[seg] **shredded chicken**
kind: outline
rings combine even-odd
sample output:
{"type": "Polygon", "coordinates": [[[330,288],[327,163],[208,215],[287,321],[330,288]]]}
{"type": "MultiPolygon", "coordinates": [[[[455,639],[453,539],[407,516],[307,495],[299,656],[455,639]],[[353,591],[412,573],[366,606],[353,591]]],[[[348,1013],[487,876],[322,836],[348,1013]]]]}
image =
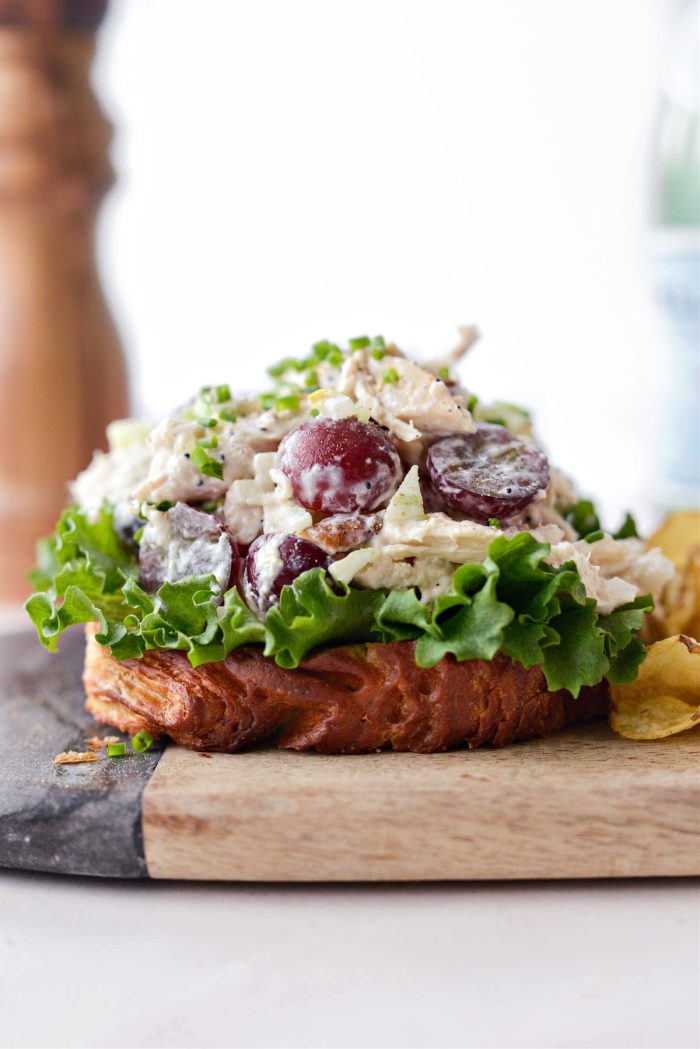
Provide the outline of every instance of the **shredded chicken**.
{"type": "Polygon", "coordinates": [[[424,556],[413,563],[403,560],[394,560],[392,551],[388,549],[382,552],[354,577],[362,586],[379,589],[401,590],[414,587],[419,588],[423,602],[429,602],[439,595],[449,592],[455,565],[450,559],[434,556],[424,556]]]}
{"type": "MultiPolygon", "coordinates": [[[[136,516],[139,499],[152,505],[138,514],[152,520],[159,503],[223,501],[221,512],[226,528],[245,547],[262,534],[300,535],[336,558],[330,570],[338,580],[383,589],[418,587],[425,601],[447,591],[456,565],[484,561],[493,538],[525,531],[552,547],[547,561],[555,566],[574,561],[587,592],[604,614],[644,593],[651,593],[659,607],[674,575],[673,565],[657,550],[646,551],[640,539],[616,540],[607,535],[593,543],[584,542],[558,509],[577,502],[571,479],[552,467],[549,487],[535,498],[527,510],[500,528],[454,518],[436,495],[432,502],[425,472],[425,453],[432,442],[443,435],[473,433],[478,421],[500,421],[523,440],[535,442],[529,415],[515,405],[475,403],[455,382],[437,377],[467,353],[479,334],[473,326],[460,329],[460,343],[446,356],[419,365],[409,360],[393,344],[379,351],[367,347],[317,364],[311,393],[294,395],[298,408],[261,411],[254,401],[247,402],[237,419],[216,418],[215,442],[201,445],[221,467],[223,478],[211,477],[192,461],[192,451],[213,432],[194,417],[191,406],[156,426],[147,436],[142,423],[119,423],[120,445],[106,455],[99,453],[71,486],[71,495],[91,513],[106,499],[136,516]],[[277,450],[282,438],[312,416],[373,421],[388,430],[407,474],[385,511],[369,515],[319,516],[297,502],[291,482],[278,466],[277,450]]],[[[287,377],[292,384],[303,381],[293,368],[287,377]]]]}
{"type": "Polygon", "coordinates": [[[664,588],[674,573],[673,565],[657,550],[645,551],[642,541],[634,538],[617,540],[608,535],[591,544],[584,540],[579,540],[573,543],[566,541],[553,545],[547,560],[556,567],[568,561],[574,561],[589,596],[596,599],[601,613],[605,614],[643,594],[650,593],[656,602],[660,601],[664,588]]]}
{"type": "Polygon", "coordinates": [[[572,561],[576,567],[586,590],[587,596],[593,598],[598,602],[599,610],[602,614],[607,614],[619,606],[633,600],[637,595],[637,590],[634,585],[618,577],[608,578],[591,559],[591,545],[581,541],[574,544],[566,541],[553,545],[546,560],[555,567],[559,567],[566,562],[572,561]]]}
{"type": "Polygon", "coordinates": [[[223,479],[204,475],[190,459],[198,440],[207,436],[207,431],[194,420],[183,418],[169,418],[160,423],[151,433],[149,439],[152,457],[146,479],[136,488],[134,495],[138,498],[157,503],[161,501],[200,501],[222,497],[234,481],[251,476],[254,454],[275,449],[283,437],[303,421],[301,417],[290,413],[280,414],[269,411],[240,417],[235,423],[222,422],[218,428],[218,446],[210,455],[221,462],[223,469],[223,479]]]}
{"type": "Polygon", "coordinates": [[[69,486],[70,498],[94,517],[105,500],[113,504],[127,500],[133,490],[146,476],[151,458],[151,452],[147,445],[142,442],[115,449],[107,453],[96,451],[88,467],[79,474],[69,486]]]}
{"type": "Polygon", "coordinates": [[[307,510],[294,500],[291,482],[276,466],[277,456],[275,452],[255,454],[252,461],[253,477],[234,481],[228,491],[224,502],[223,515],[226,526],[240,544],[249,545],[261,533],[301,533],[313,525],[313,517],[307,510]]]}
{"type": "Polygon", "coordinates": [[[635,586],[638,594],[651,593],[656,604],[661,604],[665,588],[675,574],[673,565],[656,547],[646,551],[644,542],[636,538],[615,540],[609,534],[595,543],[587,544],[591,550],[591,561],[599,566],[606,576],[622,576],[635,586]]]}
{"type": "MultiPolygon", "coordinates": [[[[447,592],[455,566],[485,560],[490,542],[498,535],[512,535],[523,529],[511,526],[506,529],[493,528],[471,521],[457,521],[442,512],[424,513],[418,482],[418,469],[414,466],[387,508],[382,529],[366,550],[357,550],[335,564],[333,574],[347,582],[354,581],[364,586],[378,588],[419,587],[423,600],[432,600],[435,594],[447,592]]],[[[657,550],[645,551],[643,543],[638,539],[615,540],[609,535],[594,543],[578,540],[569,525],[550,507],[551,519],[543,512],[537,516],[540,523],[528,529],[537,540],[551,544],[548,562],[557,568],[568,560],[576,564],[587,594],[598,602],[601,613],[605,614],[645,593],[651,593],[657,603],[674,572],[673,565],[657,550]]],[[[559,474],[554,484],[562,490],[563,482],[559,474]]],[[[548,507],[548,500],[542,500],[541,507],[548,507]]]]}
{"type": "Polygon", "coordinates": [[[459,340],[452,350],[446,352],[439,356],[421,362],[421,368],[437,376],[445,368],[450,369],[464,357],[479,338],[480,334],[476,325],[466,325],[459,328],[459,340]]]}
{"type": "Polygon", "coordinates": [[[572,506],[578,500],[569,477],[555,467],[550,467],[550,483],[546,492],[540,494],[524,512],[510,522],[511,527],[520,530],[537,530],[546,525],[556,525],[561,533],[561,537],[573,542],[579,538],[573,526],[561,516],[556,506],[572,506]]]}
{"type": "Polygon", "coordinates": [[[402,357],[392,356],[377,360],[366,351],[352,354],[343,365],[339,381],[339,390],[357,399],[368,397],[376,401],[371,416],[400,440],[409,443],[420,439],[424,433],[436,436],[454,433],[469,433],[475,431],[476,425],[469,411],[454,398],[446,384],[418,365],[402,357]],[[385,381],[392,370],[396,377],[394,381],[385,381]]]}

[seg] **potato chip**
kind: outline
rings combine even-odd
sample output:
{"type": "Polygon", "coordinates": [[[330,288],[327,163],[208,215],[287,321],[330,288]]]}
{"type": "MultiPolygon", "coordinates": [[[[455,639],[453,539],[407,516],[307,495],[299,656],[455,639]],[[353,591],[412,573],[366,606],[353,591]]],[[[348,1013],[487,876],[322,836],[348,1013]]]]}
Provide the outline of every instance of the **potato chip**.
{"type": "Polygon", "coordinates": [[[649,539],[647,543],[648,548],[658,547],[664,555],[670,559],[679,569],[683,568],[689,553],[694,546],[700,546],[700,511],[680,511],[670,515],[663,524],[649,539]]]}
{"type": "Polygon", "coordinates": [[[683,511],[670,515],[662,526],[648,541],[647,546],[651,548],[657,547],[676,566],[676,575],[665,587],[662,601],[658,603],[655,611],[647,620],[643,633],[646,640],[653,641],[680,634],[700,639],[700,512],[683,511]]]}
{"type": "Polygon", "coordinates": [[[660,739],[696,727],[700,724],[700,645],[691,638],[683,635],[677,635],[648,646],[646,659],[641,665],[639,675],[633,683],[620,686],[611,686],[612,707],[610,717],[610,725],[617,734],[629,739],[641,740],[660,739]]]}
{"type": "Polygon", "coordinates": [[[678,634],[688,635],[696,639],[700,639],[700,545],[691,549],[684,564],[680,567],[676,575],[669,583],[664,591],[663,602],[665,611],[662,621],[663,636],[672,636],[678,634]]]}

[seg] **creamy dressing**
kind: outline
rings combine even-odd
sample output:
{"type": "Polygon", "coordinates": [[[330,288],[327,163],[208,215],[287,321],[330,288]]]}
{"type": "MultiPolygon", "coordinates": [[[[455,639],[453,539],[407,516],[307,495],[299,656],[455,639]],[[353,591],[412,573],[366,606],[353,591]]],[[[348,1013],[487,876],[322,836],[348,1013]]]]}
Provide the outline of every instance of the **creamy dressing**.
{"type": "Polygon", "coordinates": [[[452,433],[469,433],[475,431],[476,425],[469,411],[453,397],[445,383],[418,365],[399,355],[390,354],[379,360],[373,358],[368,350],[352,353],[343,366],[338,384],[339,391],[357,399],[368,397],[376,401],[372,413],[373,418],[399,440],[408,443],[419,441],[424,433],[436,436],[452,433]],[[386,382],[389,372],[396,373],[396,382],[386,382]]]}
{"type": "Polygon", "coordinates": [[[137,498],[156,503],[164,500],[193,502],[215,499],[225,495],[235,480],[250,477],[256,453],[275,450],[286,433],[298,426],[301,419],[290,414],[267,411],[243,416],[235,422],[221,421],[216,427],[217,447],[207,452],[222,465],[223,478],[219,479],[202,473],[192,460],[191,456],[197,442],[210,436],[210,430],[202,427],[196,421],[181,416],[164,420],[151,432],[149,439],[152,455],[147,475],[135,492],[137,498]]]}
{"type": "MultiPolygon", "coordinates": [[[[436,593],[446,593],[456,566],[485,560],[490,542],[498,535],[515,535],[517,528],[495,528],[470,521],[456,521],[443,513],[420,513],[422,505],[417,466],[409,472],[387,509],[382,530],[358,559],[351,553],[333,566],[331,574],[347,583],[354,581],[368,587],[390,589],[406,586],[420,588],[423,601],[432,600],[436,593]]],[[[558,523],[551,522],[529,529],[537,540],[553,544],[547,561],[557,568],[567,561],[575,562],[588,596],[597,600],[601,614],[606,614],[642,594],[651,593],[658,604],[662,599],[664,588],[674,575],[673,565],[657,550],[645,551],[643,542],[635,539],[615,540],[608,536],[592,544],[582,540],[571,542],[558,523]]]]}
{"type": "Polygon", "coordinates": [[[294,499],[291,482],[276,465],[277,455],[273,453],[259,453],[253,457],[254,477],[233,482],[226,496],[223,509],[223,518],[232,535],[243,545],[250,545],[259,534],[276,532],[287,534],[297,533],[312,526],[314,517],[294,499]]]}
{"type": "MultiPolygon", "coordinates": [[[[330,420],[355,419],[379,424],[389,433],[407,471],[397,490],[395,477],[387,466],[386,483],[373,505],[386,507],[367,529],[340,518],[329,526],[328,551],[336,556],[330,574],[343,582],[383,589],[418,587],[425,602],[448,590],[456,566],[484,560],[493,538],[528,530],[538,540],[551,544],[550,565],[575,562],[588,596],[594,598],[603,614],[648,591],[659,604],[674,573],[673,565],[656,550],[646,550],[640,539],[615,540],[607,535],[595,543],[583,542],[557,508],[577,501],[573,485],[563,473],[552,468],[549,486],[508,527],[492,527],[425,508],[421,483],[427,481],[423,466],[428,448],[442,435],[474,433],[476,424],[463,390],[402,356],[393,346],[379,360],[367,348],[349,354],[339,367],[322,360],[316,369],[322,387],[309,395],[299,392],[299,407],[284,411],[264,410],[250,402],[237,420],[218,419],[214,428],[203,427],[190,406],[147,432],[147,427],[132,420],[120,422],[112,430],[115,445],[108,454],[99,452],[70,486],[71,497],[93,516],[104,500],[136,512],[140,502],[148,520],[144,535],[160,553],[168,578],[178,578],[194,565],[225,564],[226,535],[175,535],[166,515],[153,508],[162,502],[203,504],[211,500],[230,534],[245,548],[262,534],[275,534],[258,556],[261,592],[265,600],[282,566],[279,545],[285,535],[306,535],[323,547],[323,525],[329,516],[308,511],[296,498],[290,481],[278,466],[277,450],[281,440],[313,415],[330,420]],[[192,453],[204,440],[208,455],[221,465],[222,478],[208,476],[192,461],[192,453]]],[[[302,502],[315,505],[320,490],[334,496],[347,490],[339,462],[304,470],[302,502]]],[[[497,402],[473,408],[477,419],[501,418],[518,438],[535,443],[529,416],[517,407],[497,402]]],[[[523,480],[522,460],[517,468],[505,445],[498,462],[503,479],[523,480]]],[[[351,492],[359,502],[364,493],[360,484],[351,492]]],[[[219,568],[217,578],[224,587],[225,568],[219,568]]],[[[299,383],[298,372],[289,379],[299,383]]]]}
{"type": "Polygon", "coordinates": [[[275,581],[283,568],[283,561],[279,551],[280,546],[285,537],[283,534],[270,536],[258,550],[255,561],[257,589],[258,589],[257,600],[253,603],[264,609],[268,605],[275,581]]]}
{"type": "Polygon", "coordinates": [[[116,448],[108,453],[97,451],[88,467],[79,474],[69,485],[69,492],[72,501],[78,504],[92,516],[96,515],[104,501],[115,504],[129,500],[135,487],[147,471],[150,460],[150,450],[144,440],[116,448]]]}
{"type": "Polygon", "coordinates": [[[214,574],[222,593],[229,587],[233,560],[231,543],[216,519],[209,515],[196,511],[182,502],[171,509],[163,512],[150,508],[145,510],[147,520],[141,538],[141,550],[148,552],[147,562],[150,570],[161,581],[175,582],[193,576],[214,574]]]}

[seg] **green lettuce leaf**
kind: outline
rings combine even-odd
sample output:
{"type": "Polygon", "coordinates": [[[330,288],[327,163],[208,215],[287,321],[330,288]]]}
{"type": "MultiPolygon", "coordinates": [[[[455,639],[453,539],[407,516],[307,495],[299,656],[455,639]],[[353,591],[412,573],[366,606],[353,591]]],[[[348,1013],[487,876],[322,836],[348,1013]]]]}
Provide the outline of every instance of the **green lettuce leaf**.
{"type": "Polygon", "coordinates": [[[354,588],[331,580],[321,568],[308,571],[282,590],[280,603],[260,621],[248,608],[234,587],[223,595],[214,576],[193,577],[174,583],[165,583],[155,595],[145,592],[138,582],[138,563],[113,530],[111,511],[106,506],[93,521],[77,507],[64,512],[54,536],[42,546],[37,576],[45,588],[28,599],[26,607],[43,644],[53,650],[63,632],[73,625],[95,622],[98,626],[97,639],[119,659],[138,658],[151,649],[182,650],[194,666],[223,659],[236,648],[247,643],[264,645],[264,654],[286,668],[294,668],[311,652],[330,645],[378,641],[416,640],[416,663],[424,667],[433,666],[450,653],[456,660],[491,659],[500,651],[526,667],[541,665],[550,690],[567,689],[576,696],[582,686],[598,683],[604,676],[617,684],[635,679],[645,649],[637,635],[646,612],[652,609],[651,597],[641,597],[606,616],[599,615],[595,601],[589,599],[573,562],[554,568],[544,560],[550,548],[527,533],[493,538],[485,562],[457,567],[449,591],[429,605],[415,589],[392,592],[354,588]]]}
{"type": "Polygon", "coordinates": [[[298,577],[292,584],[282,589],[279,606],[270,608],[265,619],[266,639],[264,654],[275,658],[280,667],[295,668],[308,652],[322,645],[359,642],[378,639],[375,629],[376,614],[385,597],[382,591],[355,589],[341,583],[330,583],[322,569],[313,569],[298,577]]]}
{"type": "MultiPolygon", "coordinates": [[[[576,531],[581,538],[591,537],[590,542],[594,537],[601,538],[596,534],[602,531],[600,519],[592,500],[582,499],[575,504],[566,506],[558,504],[557,509],[576,531]]],[[[632,537],[638,537],[638,531],[634,517],[628,512],[625,517],[622,524],[618,530],[611,535],[615,539],[622,539],[632,537]]]]}
{"type": "Polygon", "coordinates": [[[455,571],[449,593],[438,598],[432,607],[422,603],[415,591],[389,594],[378,612],[377,621],[383,641],[417,638],[416,661],[420,666],[433,666],[449,652],[457,659],[492,659],[498,650],[526,667],[541,665],[550,690],[564,688],[577,695],[583,685],[593,685],[609,674],[616,680],[632,680],[645,651],[635,634],[653,603],[649,597],[642,597],[607,616],[600,616],[595,601],[588,598],[573,562],[555,568],[544,561],[550,546],[538,542],[530,533],[520,533],[511,538],[498,537],[491,542],[485,563],[464,565],[455,571]]]}

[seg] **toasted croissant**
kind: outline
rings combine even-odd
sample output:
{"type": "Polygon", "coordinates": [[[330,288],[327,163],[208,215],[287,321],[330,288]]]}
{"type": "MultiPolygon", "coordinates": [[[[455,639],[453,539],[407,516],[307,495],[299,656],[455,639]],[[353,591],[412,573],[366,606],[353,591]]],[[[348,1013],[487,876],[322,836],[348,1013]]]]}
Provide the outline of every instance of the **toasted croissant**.
{"type": "Polygon", "coordinates": [[[360,753],[383,748],[421,752],[443,751],[464,742],[473,748],[485,743],[501,746],[516,741],[553,734],[573,722],[606,716],[609,704],[607,683],[584,689],[576,700],[566,691],[548,692],[540,667],[526,669],[500,654],[490,662],[478,660],[458,663],[450,655],[430,670],[415,666],[414,643],[371,644],[332,649],[313,656],[295,670],[282,669],[252,645],[235,650],[224,661],[193,668],[182,651],[149,651],[141,659],[119,662],[94,639],[95,627],[88,627],[84,680],[88,709],[98,721],[131,733],[145,729],[154,736],[162,734],[194,750],[235,751],[260,743],[297,750],[314,750],[324,753],[360,753]]]}

